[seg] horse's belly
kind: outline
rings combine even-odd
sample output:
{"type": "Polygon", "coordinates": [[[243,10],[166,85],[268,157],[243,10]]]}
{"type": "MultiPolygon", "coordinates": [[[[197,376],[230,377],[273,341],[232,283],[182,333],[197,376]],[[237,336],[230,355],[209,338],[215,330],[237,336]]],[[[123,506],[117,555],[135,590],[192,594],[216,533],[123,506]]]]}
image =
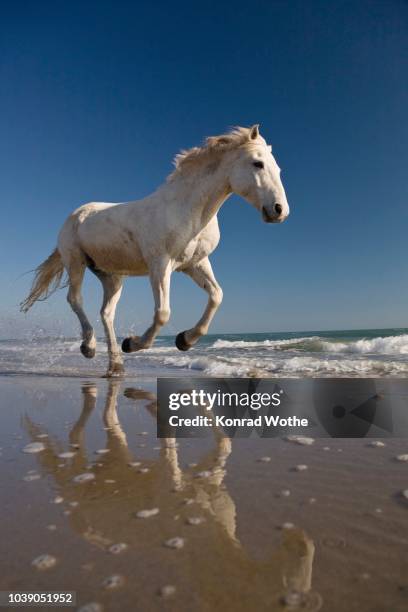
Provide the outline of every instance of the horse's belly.
{"type": "Polygon", "coordinates": [[[135,241],[125,234],[117,241],[110,241],[100,240],[96,243],[89,242],[81,245],[82,249],[92,265],[97,269],[107,273],[139,276],[148,274],[148,269],[138,245],[135,241]]]}
{"type": "Polygon", "coordinates": [[[121,223],[113,216],[118,211],[118,207],[111,207],[89,216],[81,223],[78,232],[81,248],[86,256],[90,260],[90,264],[97,269],[107,273],[127,275],[146,275],[148,271],[146,263],[144,259],[135,233],[121,223]]]}
{"type": "Polygon", "coordinates": [[[96,248],[88,248],[86,252],[87,257],[91,260],[91,264],[98,270],[112,274],[119,274],[129,276],[143,276],[148,274],[148,269],[145,261],[132,250],[118,249],[114,247],[104,247],[100,245],[96,248]]]}

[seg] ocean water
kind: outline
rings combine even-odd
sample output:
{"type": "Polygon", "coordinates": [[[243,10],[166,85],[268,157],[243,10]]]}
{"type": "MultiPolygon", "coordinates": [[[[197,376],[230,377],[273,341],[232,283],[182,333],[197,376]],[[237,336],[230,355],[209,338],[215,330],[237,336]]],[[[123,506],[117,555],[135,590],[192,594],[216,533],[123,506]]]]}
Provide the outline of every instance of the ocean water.
{"type": "MultiPolygon", "coordinates": [[[[196,346],[186,353],[179,352],[174,345],[174,336],[160,336],[151,349],[125,356],[125,366],[127,375],[147,377],[188,375],[201,376],[317,377],[408,377],[408,328],[341,331],[239,334],[215,334],[204,337],[196,346]]],[[[0,375],[34,374],[57,376],[88,376],[102,375],[107,366],[107,347],[101,338],[98,342],[96,358],[85,360],[79,352],[80,339],[76,338],[34,336],[21,340],[0,340],[0,375]]]]}

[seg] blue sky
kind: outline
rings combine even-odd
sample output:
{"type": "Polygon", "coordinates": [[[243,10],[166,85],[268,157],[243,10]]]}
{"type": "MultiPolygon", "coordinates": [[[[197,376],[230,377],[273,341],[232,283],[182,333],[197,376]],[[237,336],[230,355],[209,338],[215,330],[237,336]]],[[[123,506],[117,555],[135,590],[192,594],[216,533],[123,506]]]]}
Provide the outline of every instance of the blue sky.
{"type": "MultiPolygon", "coordinates": [[[[65,301],[65,291],[34,307],[26,317],[17,313],[19,302],[28,291],[31,276],[20,276],[43,260],[53,250],[61,223],[74,207],[91,200],[120,201],[142,197],[155,189],[171,170],[171,158],[181,148],[197,144],[206,136],[223,132],[228,126],[261,123],[261,131],[274,148],[292,212],[283,226],[265,225],[253,208],[234,195],[220,211],[221,242],[211,261],[226,298],[211,328],[215,332],[268,331],[407,326],[408,320],[407,230],[408,104],[408,4],[402,0],[376,1],[309,0],[186,2],[13,2],[3,6],[0,36],[1,208],[1,275],[0,336],[9,337],[40,327],[53,332],[76,334],[78,326],[65,301]]],[[[152,299],[147,279],[128,279],[117,313],[117,332],[124,333],[132,326],[142,332],[152,316],[152,299]]],[[[165,333],[179,332],[197,320],[206,301],[203,293],[181,274],[175,274],[172,285],[172,318],[165,333]]],[[[84,285],[85,303],[94,320],[99,319],[100,286],[89,274],[84,285]]]]}

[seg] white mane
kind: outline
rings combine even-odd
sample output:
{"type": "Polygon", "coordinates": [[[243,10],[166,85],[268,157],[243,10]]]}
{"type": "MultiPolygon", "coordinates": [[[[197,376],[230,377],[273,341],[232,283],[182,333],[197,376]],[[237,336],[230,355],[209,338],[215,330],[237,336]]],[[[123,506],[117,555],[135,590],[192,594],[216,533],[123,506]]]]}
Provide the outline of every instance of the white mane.
{"type": "MultiPolygon", "coordinates": [[[[250,136],[251,132],[251,128],[236,126],[228,133],[217,136],[207,137],[204,143],[201,147],[195,147],[185,150],[180,151],[175,157],[173,161],[175,169],[169,176],[168,181],[177,176],[188,166],[194,162],[198,162],[203,160],[210,161],[221,152],[233,149],[249,143],[255,144],[256,141],[252,140],[250,136]]],[[[258,139],[263,141],[262,136],[258,139]]]]}

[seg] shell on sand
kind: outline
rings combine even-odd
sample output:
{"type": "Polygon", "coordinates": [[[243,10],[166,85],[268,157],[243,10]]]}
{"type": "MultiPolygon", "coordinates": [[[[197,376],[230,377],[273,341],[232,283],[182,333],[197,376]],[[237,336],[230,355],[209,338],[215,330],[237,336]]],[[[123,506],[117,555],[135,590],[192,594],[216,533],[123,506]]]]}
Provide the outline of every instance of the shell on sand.
{"type": "Polygon", "coordinates": [[[166,598],[173,596],[176,592],[176,587],[173,585],[165,585],[159,589],[158,593],[161,597],[166,598]]]}
{"type": "Polygon", "coordinates": [[[184,538],[180,537],[174,537],[169,539],[164,542],[164,546],[174,549],[180,549],[184,547],[185,542],[184,538]]]}
{"type": "Polygon", "coordinates": [[[27,475],[23,477],[23,479],[25,482],[29,482],[37,480],[41,478],[41,475],[39,474],[27,474],[27,475]]]}
{"type": "Polygon", "coordinates": [[[108,549],[108,551],[112,554],[116,555],[121,553],[125,551],[128,547],[129,546],[125,543],[118,543],[111,545],[108,549]]]}
{"type": "Polygon", "coordinates": [[[73,478],[73,482],[78,483],[83,483],[91,481],[95,479],[95,475],[93,473],[89,472],[84,472],[86,473],[80,474],[78,475],[73,478]]]}
{"type": "Polygon", "coordinates": [[[381,441],[372,441],[367,445],[370,447],[374,447],[376,448],[383,447],[387,446],[381,441]]]}
{"type": "Polygon", "coordinates": [[[300,465],[296,465],[293,469],[295,470],[293,471],[299,472],[306,471],[308,468],[308,466],[304,464],[298,464],[300,465]]]}
{"type": "Polygon", "coordinates": [[[123,576],[119,575],[112,575],[108,577],[102,582],[103,589],[104,588],[109,590],[114,589],[121,587],[124,583],[124,580],[123,576]]]}
{"type": "Polygon", "coordinates": [[[147,509],[139,511],[134,515],[138,518],[143,519],[149,518],[158,514],[159,512],[159,508],[154,508],[150,509],[147,509]]]}
{"type": "Polygon", "coordinates": [[[64,500],[65,499],[61,496],[57,496],[53,499],[53,503],[57,504],[61,504],[64,500]]]}
{"type": "Polygon", "coordinates": [[[110,452],[110,449],[105,448],[103,449],[99,449],[94,452],[97,454],[102,455],[110,452]]]}
{"type": "Polygon", "coordinates": [[[402,454],[395,457],[396,461],[401,462],[408,462],[408,454],[402,454]]]}
{"type": "Polygon", "coordinates": [[[58,454],[58,457],[62,459],[69,459],[74,457],[76,453],[72,451],[68,451],[66,452],[65,452],[58,454]]]}
{"type": "Polygon", "coordinates": [[[27,444],[22,450],[22,452],[30,454],[38,453],[44,451],[45,449],[45,445],[41,442],[32,442],[34,443],[27,444]]]}
{"type": "Polygon", "coordinates": [[[408,500],[408,489],[406,489],[402,491],[402,496],[406,499],[408,500]]]}
{"type": "Polygon", "coordinates": [[[281,525],[281,529],[292,529],[294,528],[294,524],[290,522],[286,522],[281,525]]]}
{"type": "Polygon", "coordinates": [[[188,525],[195,526],[202,524],[206,520],[202,517],[198,517],[191,517],[187,518],[186,522],[188,525]]]}
{"type": "Polygon", "coordinates": [[[57,561],[55,557],[51,555],[47,554],[43,554],[33,559],[32,564],[36,569],[41,570],[41,571],[50,569],[55,566],[57,561]]]}
{"type": "Polygon", "coordinates": [[[262,457],[256,460],[259,462],[268,463],[271,461],[271,457],[267,456],[263,456],[265,457],[262,457]]]}
{"type": "Polygon", "coordinates": [[[313,438],[304,436],[289,435],[284,439],[287,441],[296,443],[300,445],[306,445],[308,446],[314,444],[315,440],[313,438]]]}
{"type": "Polygon", "coordinates": [[[133,461],[126,464],[130,467],[139,467],[141,464],[141,462],[139,461],[133,461]]]}

